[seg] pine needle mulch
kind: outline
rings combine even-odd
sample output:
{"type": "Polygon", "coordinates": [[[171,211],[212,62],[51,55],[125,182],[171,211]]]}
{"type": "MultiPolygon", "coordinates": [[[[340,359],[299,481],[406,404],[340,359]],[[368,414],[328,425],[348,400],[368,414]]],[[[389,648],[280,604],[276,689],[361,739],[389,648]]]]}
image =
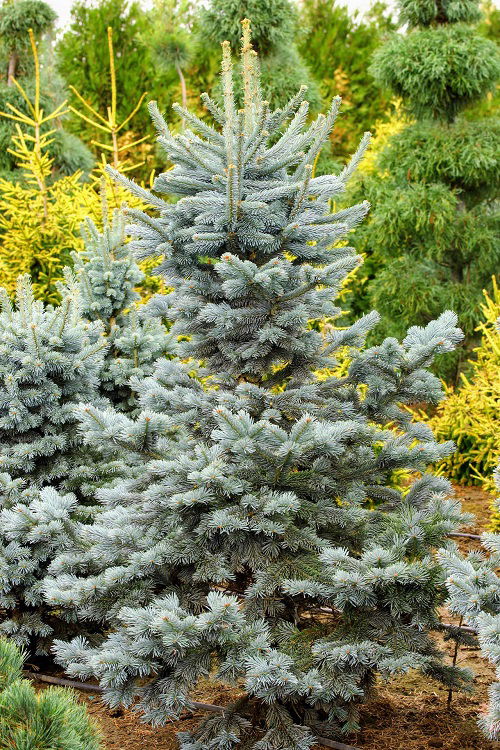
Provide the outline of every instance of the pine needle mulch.
{"type": "MultiPolygon", "coordinates": [[[[481,658],[479,649],[461,647],[458,664],[471,668],[475,674],[474,692],[470,694],[454,694],[450,711],[447,707],[447,692],[436,683],[414,672],[380,685],[374,698],[362,708],[361,721],[362,731],[342,740],[362,750],[500,750],[500,742],[490,742],[483,737],[476,724],[477,716],[485,708],[488,687],[495,678],[494,670],[490,664],[481,658]]],[[[109,710],[102,704],[98,695],[81,694],[80,698],[88,707],[89,712],[101,729],[105,750],[177,750],[176,733],[195,726],[203,714],[197,713],[161,728],[153,728],[141,722],[139,717],[132,711],[121,709],[109,710]]],[[[466,510],[476,514],[476,522],[467,530],[478,534],[488,525],[491,497],[476,487],[456,487],[457,492],[466,510]]],[[[234,692],[227,688],[207,682],[200,686],[195,700],[224,706],[234,698],[234,692]]],[[[463,551],[477,545],[474,541],[467,540],[463,545],[463,551]]],[[[443,642],[443,649],[451,655],[452,646],[443,642]]]]}

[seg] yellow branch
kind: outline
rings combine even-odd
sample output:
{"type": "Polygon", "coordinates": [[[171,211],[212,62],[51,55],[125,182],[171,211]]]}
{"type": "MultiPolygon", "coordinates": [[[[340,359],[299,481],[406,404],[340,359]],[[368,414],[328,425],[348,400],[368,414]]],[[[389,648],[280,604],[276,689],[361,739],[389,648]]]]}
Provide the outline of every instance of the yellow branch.
{"type": "Polygon", "coordinates": [[[131,119],[137,112],[142,104],[142,103],[147,95],[148,92],[146,90],[141,96],[136,106],[133,110],[128,116],[117,128],[116,132],[119,132],[131,119]]]}
{"type": "Polygon", "coordinates": [[[113,39],[113,31],[110,25],[107,30],[108,38],[108,45],[110,61],[111,92],[112,98],[111,111],[112,109],[112,118],[113,124],[116,124],[116,100],[117,96],[116,85],[116,76],[114,60],[113,39]]]}
{"type": "Polygon", "coordinates": [[[0,112],[0,116],[16,121],[19,121],[30,126],[34,127],[35,123],[33,120],[17,110],[9,103],[7,103],[7,106],[11,107],[13,110],[18,112],[17,116],[4,112],[0,112]]]}
{"type": "Polygon", "coordinates": [[[125,144],[117,149],[119,150],[117,151],[125,151],[149,139],[149,135],[147,135],[130,143],[125,144]]]}
{"type": "Polygon", "coordinates": [[[33,29],[31,27],[29,30],[29,34],[32,51],[35,65],[35,100],[34,104],[35,114],[35,119],[38,119],[37,114],[38,116],[40,101],[40,80],[39,61],[38,57],[36,41],[34,35],[33,29]]]}
{"type": "MultiPolygon", "coordinates": [[[[77,97],[81,102],[88,110],[102,121],[108,127],[108,121],[95,109],[94,109],[90,103],[86,101],[84,97],[78,92],[74,86],[70,85],[69,88],[77,97]]],[[[72,110],[77,114],[81,114],[73,108],[72,110]]]]}
{"type": "Polygon", "coordinates": [[[36,113],[34,108],[25,90],[21,84],[13,77],[11,79],[14,84],[20,93],[27,104],[34,117],[36,118],[36,113]]]}
{"type": "Polygon", "coordinates": [[[69,110],[88,123],[93,126],[109,134],[109,128],[104,126],[97,122],[92,120],[88,117],[74,108],[74,107],[70,105],[69,110]]]}
{"type": "Polygon", "coordinates": [[[42,118],[41,123],[48,122],[59,117],[61,117],[66,114],[69,110],[68,108],[64,109],[67,103],[65,100],[62,104],[61,104],[51,113],[42,118]]]}
{"type": "Polygon", "coordinates": [[[94,145],[109,151],[112,152],[114,151],[113,146],[107,145],[109,144],[104,144],[95,140],[93,140],[90,142],[94,145]]]}

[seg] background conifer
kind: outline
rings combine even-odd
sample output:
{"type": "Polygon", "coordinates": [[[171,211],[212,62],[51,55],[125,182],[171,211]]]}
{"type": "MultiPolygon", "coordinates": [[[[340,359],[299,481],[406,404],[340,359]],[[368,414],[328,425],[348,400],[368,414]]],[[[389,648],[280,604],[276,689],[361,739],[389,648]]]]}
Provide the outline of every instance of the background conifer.
{"type": "MultiPolygon", "coordinates": [[[[50,6],[42,0],[17,0],[13,2],[4,1],[0,6],[0,111],[12,113],[11,106],[15,106],[19,113],[32,114],[14,81],[18,79],[30,97],[35,87],[33,59],[30,48],[29,30],[32,30],[45,58],[44,71],[48,68],[48,76],[44,72],[42,106],[46,114],[51,111],[65,99],[61,88],[45,54],[45,39],[52,34],[57,16],[50,6]]],[[[88,171],[92,168],[93,158],[86,146],[76,137],[63,128],[59,117],[57,126],[52,134],[48,152],[54,159],[54,175],[67,175],[79,170],[88,171]]],[[[15,132],[15,123],[0,117],[0,175],[22,181],[23,177],[22,171],[17,168],[17,158],[9,151],[12,147],[11,138],[15,132]]],[[[54,123],[46,122],[42,128],[45,132],[54,128],[54,123]]]]}
{"type": "MultiPolygon", "coordinates": [[[[379,82],[399,96],[415,121],[392,137],[379,156],[378,165],[382,174],[363,180],[359,190],[375,205],[369,223],[357,234],[358,248],[369,256],[373,275],[361,304],[353,296],[353,307],[356,312],[374,306],[381,312],[384,330],[389,334],[400,336],[410,322],[423,325],[448,307],[454,309],[465,332],[467,346],[472,345],[484,288],[491,289],[491,277],[497,270],[500,260],[498,237],[498,154],[499,122],[493,111],[488,118],[480,108],[473,108],[494,89],[500,70],[500,57],[495,42],[483,37],[474,25],[480,18],[478,4],[473,0],[457,3],[424,2],[420,0],[405,0],[399,3],[401,23],[408,26],[407,34],[396,34],[374,54],[371,70],[379,82]]],[[[444,360],[439,373],[451,377],[455,376],[465,350],[444,360]]]]}
{"type": "MultiPolygon", "coordinates": [[[[234,54],[238,53],[240,42],[242,17],[248,18],[252,24],[253,32],[253,45],[258,54],[261,71],[261,82],[264,96],[276,106],[284,106],[297,91],[301,85],[307,85],[311,110],[318,111],[321,105],[319,89],[298,49],[294,38],[299,24],[296,9],[290,0],[212,0],[210,4],[202,13],[199,33],[218,45],[228,39],[234,54]]],[[[239,78],[234,82],[239,88],[239,78]]]]}

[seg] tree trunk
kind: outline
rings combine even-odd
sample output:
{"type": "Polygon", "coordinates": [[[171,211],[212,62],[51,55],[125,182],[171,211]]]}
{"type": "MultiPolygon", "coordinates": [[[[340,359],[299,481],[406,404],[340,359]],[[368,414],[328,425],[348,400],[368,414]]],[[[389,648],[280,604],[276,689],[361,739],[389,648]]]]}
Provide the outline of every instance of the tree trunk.
{"type": "Polygon", "coordinates": [[[18,59],[16,52],[12,52],[10,55],[8,64],[7,85],[12,87],[13,83],[13,78],[15,77],[18,59]]]}
{"type": "Polygon", "coordinates": [[[178,62],[175,66],[179,77],[181,86],[182,105],[185,110],[187,107],[187,95],[186,84],[184,76],[181,68],[178,62]]]}

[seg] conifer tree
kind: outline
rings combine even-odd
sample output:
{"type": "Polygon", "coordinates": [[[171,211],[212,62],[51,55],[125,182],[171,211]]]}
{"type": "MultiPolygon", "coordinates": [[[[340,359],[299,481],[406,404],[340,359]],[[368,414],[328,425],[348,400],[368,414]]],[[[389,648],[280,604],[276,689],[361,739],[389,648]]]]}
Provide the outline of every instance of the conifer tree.
{"type": "Polygon", "coordinates": [[[32,684],[21,676],[25,654],[19,651],[11,641],[0,639],[0,746],[12,750],[86,750],[100,750],[101,746],[97,729],[90,720],[86,710],[69,690],[52,687],[37,694],[32,684]]]}
{"type": "MultiPolygon", "coordinates": [[[[50,38],[57,16],[49,4],[41,0],[5,0],[0,5],[0,112],[12,114],[15,106],[17,116],[21,113],[33,115],[15,81],[20,82],[30,98],[36,86],[29,35],[30,31],[39,44],[43,41],[44,50],[50,50],[51,42],[50,38]]],[[[48,151],[54,159],[54,175],[69,174],[79,170],[88,171],[92,168],[93,160],[89,149],[77,138],[62,128],[59,117],[57,129],[49,119],[43,123],[42,132],[52,131],[48,151]]],[[[9,151],[12,147],[11,138],[16,133],[14,120],[0,118],[0,172],[6,177],[12,177],[13,172],[18,179],[22,179],[22,172],[18,169],[17,158],[9,151]]],[[[46,113],[54,110],[64,99],[60,91],[54,92],[54,76],[49,74],[50,82],[45,80],[46,76],[42,82],[42,107],[46,113]]],[[[45,60],[44,69],[48,67],[45,60]]]]}
{"type": "MultiPolygon", "coordinates": [[[[499,121],[496,115],[475,114],[474,108],[494,89],[500,70],[500,56],[495,42],[483,37],[474,25],[481,16],[476,0],[445,3],[423,0],[400,0],[400,22],[408,27],[407,34],[396,34],[374,54],[371,70],[378,82],[401,98],[413,122],[391,138],[377,160],[382,179],[378,175],[363,181],[359,188],[375,207],[370,219],[356,237],[358,249],[367,253],[374,274],[361,305],[353,299],[356,312],[375,306],[382,315],[384,330],[390,335],[401,336],[410,322],[424,325],[444,309],[454,309],[465,332],[467,345],[472,346],[484,287],[491,291],[491,278],[500,263],[497,210],[499,121]]],[[[451,377],[455,375],[459,364],[456,354],[444,360],[439,373],[451,377]]]]}
{"type": "Polygon", "coordinates": [[[89,509],[82,504],[92,494],[94,485],[113,479],[120,470],[120,461],[114,461],[107,450],[86,449],[78,429],[76,410],[81,401],[106,404],[98,395],[99,374],[103,366],[106,345],[101,323],[85,321],[82,317],[78,297],[65,294],[60,307],[52,308],[35,299],[28,275],[19,277],[15,307],[2,289],[0,323],[0,631],[33,650],[46,651],[55,620],[44,605],[40,583],[55,552],[76,544],[75,525],[88,518],[89,509]],[[78,495],[66,494],[72,488],[78,495]]]}
{"type": "MultiPolygon", "coordinates": [[[[377,673],[386,676],[414,667],[454,688],[468,679],[463,670],[445,665],[429,631],[440,628],[437,607],[444,597],[440,570],[431,553],[463,519],[446,481],[424,472],[405,493],[391,486],[394,469],[420,470],[453,448],[450,444],[438,445],[425,425],[412,423],[402,404],[441,398],[441,384],[427,369],[436,354],[452,350],[463,337],[450,311],[424,328],[412,327],[401,344],[392,338],[368,350],[362,341],[378,319],[375,312],[324,336],[307,322],[341,314],[333,301],[347,273],[361,261],[342,240],[369,210],[366,202],[332,213],[329,202],[342,194],[368,143],[368,136],[339,176],[312,177],[312,167],[333,126],[341,101],[308,125],[304,88],[282,109],[271,111],[261,96],[248,22],[244,22],[242,57],[244,108],[236,110],[230,44],[223,44],[223,110],[206,94],[202,99],[220,127],[212,127],[186,110],[181,112],[190,129],[174,138],[154,102],[150,107],[160,142],[175,167],[157,178],[147,199],[157,214],[128,210],[134,247],[139,257],[164,256],[160,269],[171,292],[151,303],[173,321],[172,334],[184,337],[180,356],[205,361],[202,371],[182,360],[160,360],[152,377],[135,381],[143,410],[137,420],[88,406],[81,426],[89,443],[122,446],[143,455],[142,472],[98,493],[103,508],[81,532],[81,545],[56,558],[44,586],[48,602],[106,624],[108,635],[93,647],[83,639],[57,643],[58,658],[72,675],[99,677],[111,705],[134,702],[150,722],[163,723],[191,706],[192,691],[201,676],[239,685],[243,697],[223,713],[180,735],[181,750],[308,750],[319,736],[332,737],[357,727],[359,703],[371,692],[377,673]],[[346,377],[316,378],[316,369],[335,366],[335,352],[351,349],[351,363],[346,377]],[[177,203],[165,202],[158,194],[178,195],[177,203]]],[[[136,194],[144,190],[116,174],[136,194]]]]}
{"type": "Polygon", "coordinates": [[[133,258],[126,241],[123,212],[115,211],[110,223],[106,204],[103,205],[103,232],[99,232],[93,222],[88,218],[82,229],[85,245],[85,251],[72,253],[73,269],[65,268],[65,284],[68,294],[75,293],[81,301],[81,313],[87,320],[101,322],[109,344],[99,376],[99,387],[102,395],[108,398],[120,411],[127,412],[134,409],[135,397],[129,384],[132,377],[145,377],[150,375],[155,361],[173,349],[172,337],[158,318],[142,316],[137,306],[140,296],[135,288],[144,280],[145,275],[133,258]]]}
{"type": "Polygon", "coordinates": [[[74,269],[66,268],[65,283],[58,286],[63,298],[60,307],[53,308],[35,300],[29,276],[20,277],[15,308],[4,293],[0,318],[1,345],[0,436],[0,604],[0,630],[31,649],[46,652],[54,632],[62,633],[68,626],[44,604],[40,586],[55,553],[77,545],[80,526],[91,518],[94,490],[127,473],[135,466],[133,455],[118,456],[111,445],[86,446],[77,418],[80,401],[107,408],[112,402],[121,411],[134,411],[135,401],[128,381],[134,376],[147,377],[152,371],[154,361],[169,349],[171,337],[159,319],[140,317],[135,305],[139,297],[134,287],[145,278],[125,243],[123,214],[117,210],[109,224],[104,200],[102,234],[89,219],[85,228],[86,250],[73,255],[74,269]]]}
{"type": "Polygon", "coordinates": [[[314,76],[320,83],[321,92],[330,98],[338,94],[343,98],[343,118],[332,134],[335,158],[351,153],[364,130],[386,116],[390,103],[389,93],[378,85],[366,71],[367,59],[381,43],[383,39],[394,27],[392,16],[384,2],[374,2],[367,13],[360,17],[359,12],[333,0],[304,0],[300,3],[299,40],[299,49],[314,76]]]}
{"type": "MultiPolygon", "coordinates": [[[[116,134],[120,146],[125,144],[127,137],[130,144],[136,141],[136,132],[149,126],[148,114],[144,106],[134,112],[133,120],[129,117],[142,93],[147,91],[152,95],[159,85],[158,69],[152,54],[151,38],[155,28],[148,16],[148,11],[134,0],[101,0],[97,3],[75,0],[71,5],[70,23],[56,43],[56,56],[57,70],[69,87],[69,101],[73,114],[77,111],[89,115],[89,110],[83,107],[77,93],[81,95],[104,119],[108,119],[108,108],[115,106],[115,122],[120,124],[127,120],[127,127],[116,134]],[[111,64],[108,45],[97,40],[105,40],[106,31],[111,26],[114,48],[120,51],[111,64]],[[115,79],[116,97],[111,94],[110,83],[112,75],[115,79]]],[[[112,141],[96,124],[101,121],[92,113],[89,121],[81,117],[71,117],[70,130],[89,143],[114,145],[112,141]]],[[[152,168],[148,164],[147,176],[152,168]]],[[[141,150],[142,156],[148,153],[141,150]]]]}
{"type": "MultiPolygon", "coordinates": [[[[482,537],[484,552],[472,551],[465,559],[455,551],[441,552],[441,560],[448,575],[446,582],[449,594],[448,605],[452,612],[460,616],[463,623],[476,629],[478,641],[483,655],[492,662],[496,669],[497,682],[493,683],[489,690],[490,703],[487,712],[479,718],[479,724],[486,735],[493,740],[500,738],[500,580],[498,573],[500,562],[500,533],[484,533],[482,537]]],[[[495,484],[500,493],[500,463],[494,473],[495,484]]],[[[500,497],[496,505],[500,510],[500,497]]]]}
{"type": "Polygon", "coordinates": [[[73,409],[81,401],[95,401],[106,343],[101,325],[97,322],[89,323],[82,319],[78,299],[67,294],[58,308],[46,307],[40,300],[35,300],[29,275],[25,275],[18,278],[15,308],[4,289],[0,291],[0,470],[7,472],[15,479],[20,478],[41,487],[67,477],[71,469],[77,430],[73,409]]]}

